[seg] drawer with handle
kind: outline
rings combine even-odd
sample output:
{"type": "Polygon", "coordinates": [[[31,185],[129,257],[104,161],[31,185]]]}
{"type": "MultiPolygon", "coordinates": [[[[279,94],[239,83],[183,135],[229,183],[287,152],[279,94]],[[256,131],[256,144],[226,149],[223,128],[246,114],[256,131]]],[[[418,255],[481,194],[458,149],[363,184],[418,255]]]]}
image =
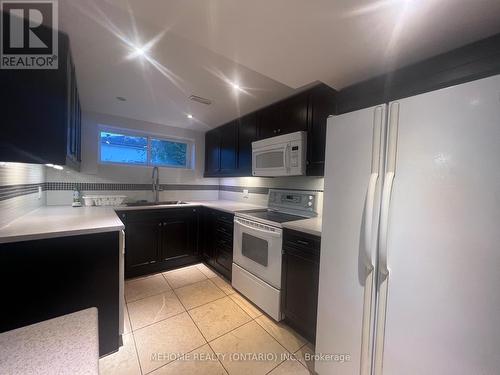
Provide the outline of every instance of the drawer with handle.
{"type": "Polygon", "coordinates": [[[321,238],[309,234],[287,229],[284,230],[283,245],[285,252],[287,248],[302,251],[319,256],[320,252],[321,242],[321,238]]]}
{"type": "Polygon", "coordinates": [[[233,236],[233,233],[234,227],[232,223],[230,225],[224,222],[218,222],[217,225],[217,230],[220,232],[225,234],[229,236],[233,236]]]}

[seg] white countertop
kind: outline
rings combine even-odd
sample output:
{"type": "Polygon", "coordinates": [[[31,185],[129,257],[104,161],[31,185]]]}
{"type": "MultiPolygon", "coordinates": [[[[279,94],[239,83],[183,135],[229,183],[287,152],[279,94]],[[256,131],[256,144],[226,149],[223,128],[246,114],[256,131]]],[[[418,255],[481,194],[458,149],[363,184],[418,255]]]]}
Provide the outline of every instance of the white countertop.
{"type": "Polygon", "coordinates": [[[0,334],[0,374],[63,374],[82,375],[99,374],[98,361],[99,357],[98,338],[98,317],[96,308],[91,308],[13,330],[0,334]]]}
{"type": "Polygon", "coordinates": [[[322,236],[322,217],[313,218],[282,223],[282,227],[306,233],[317,236],[322,236]]]}
{"type": "Polygon", "coordinates": [[[212,200],[208,201],[186,201],[186,204],[178,205],[163,205],[141,206],[118,206],[113,208],[117,211],[151,210],[160,209],[190,207],[203,206],[227,212],[232,213],[255,210],[258,209],[265,209],[268,207],[251,204],[250,203],[227,200],[212,200]]]}
{"type": "Polygon", "coordinates": [[[125,206],[111,207],[82,207],[60,206],[47,206],[39,208],[11,222],[0,229],[0,244],[4,243],[43,239],[88,234],[116,231],[124,229],[124,225],[114,211],[146,210],[203,206],[231,213],[261,209],[265,209],[265,207],[247,203],[227,200],[215,200],[213,201],[191,201],[187,204],[176,205],[139,206],[129,207],[125,206]]]}
{"type": "Polygon", "coordinates": [[[124,225],[118,217],[112,207],[82,207],[60,206],[46,206],[37,209],[11,222],[0,229],[0,243],[4,243],[21,241],[50,238],[115,231],[124,229],[124,225]]]}
{"type": "MultiPolygon", "coordinates": [[[[267,206],[261,206],[253,204],[242,202],[227,200],[218,200],[214,201],[201,201],[195,202],[199,205],[214,209],[231,213],[241,212],[262,209],[267,209],[267,206]]],[[[193,201],[189,203],[194,203],[193,201]]]]}

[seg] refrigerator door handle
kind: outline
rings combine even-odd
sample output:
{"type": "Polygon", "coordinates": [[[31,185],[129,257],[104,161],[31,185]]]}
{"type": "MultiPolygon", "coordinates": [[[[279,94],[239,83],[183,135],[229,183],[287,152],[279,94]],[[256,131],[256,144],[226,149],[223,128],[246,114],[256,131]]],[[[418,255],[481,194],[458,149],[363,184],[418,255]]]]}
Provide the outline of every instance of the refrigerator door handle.
{"type": "Polygon", "coordinates": [[[374,268],[372,261],[372,253],[371,255],[372,243],[373,209],[378,178],[378,173],[372,173],[369,180],[364,213],[365,214],[364,221],[364,258],[366,276],[365,280],[363,301],[361,351],[360,362],[360,375],[369,375],[371,367],[370,353],[371,349],[370,341],[371,341],[371,327],[372,305],[373,280],[374,268]]]}
{"type": "Polygon", "coordinates": [[[372,304],[373,279],[374,273],[374,267],[370,265],[366,267],[367,275],[365,279],[363,308],[361,345],[360,368],[360,375],[370,375],[371,363],[370,357],[371,347],[370,343],[371,339],[371,326],[372,304]]]}
{"type": "Polygon", "coordinates": [[[370,176],[365,203],[363,236],[364,244],[364,260],[366,276],[365,280],[363,301],[361,351],[360,362],[360,375],[369,375],[371,367],[371,358],[370,354],[371,350],[371,327],[372,305],[373,280],[374,268],[372,257],[372,236],[374,203],[378,178],[378,173],[372,173],[370,176]]]}
{"type": "Polygon", "coordinates": [[[385,326],[389,277],[389,275],[387,248],[390,205],[396,168],[397,143],[399,119],[399,102],[393,102],[390,106],[389,114],[387,144],[386,165],[386,171],[384,179],[380,212],[379,249],[379,255],[378,264],[379,276],[377,282],[378,291],[376,321],[376,327],[374,374],[379,375],[383,375],[383,361],[385,326]]]}
{"type": "Polygon", "coordinates": [[[382,127],[384,120],[384,108],[381,106],[377,106],[374,111],[373,122],[373,130],[372,153],[371,174],[369,180],[365,203],[364,216],[364,245],[365,269],[366,275],[365,280],[363,302],[362,332],[361,343],[360,370],[360,375],[368,375],[371,373],[372,329],[372,314],[374,270],[372,251],[373,245],[373,217],[379,177],[382,127]]]}
{"type": "Polygon", "coordinates": [[[382,275],[387,276],[389,273],[387,257],[387,240],[388,232],[389,212],[396,166],[397,145],[399,114],[399,102],[395,102],[390,105],[388,128],[388,130],[386,164],[386,172],[384,180],[384,186],[382,194],[381,212],[380,219],[379,268],[382,275]]]}
{"type": "Polygon", "coordinates": [[[374,204],[376,189],[378,178],[378,173],[372,173],[370,176],[367,193],[366,200],[365,212],[364,225],[364,240],[365,258],[369,264],[366,268],[374,268],[372,262],[372,248],[371,250],[372,240],[373,216],[374,204]]]}
{"type": "Polygon", "coordinates": [[[387,276],[389,273],[387,258],[387,244],[388,224],[389,216],[390,200],[392,192],[392,188],[394,179],[394,172],[390,172],[385,175],[383,192],[382,199],[381,210],[380,231],[380,235],[379,268],[382,275],[387,276]]]}
{"type": "Polygon", "coordinates": [[[367,193],[364,213],[365,215],[363,232],[364,236],[364,261],[366,274],[364,288],[362,320],[361,354],[360,359],[360,375],[369,375],[371,367],[371,358],[370,354],[371,348],[371,327],[372,305],[373,280],[374,268],[371,251],[372,249],[372,238],[373,216],[374,203],[377,183],[378,179],[378,173],[372,173],[370,177],[367,193]]]}

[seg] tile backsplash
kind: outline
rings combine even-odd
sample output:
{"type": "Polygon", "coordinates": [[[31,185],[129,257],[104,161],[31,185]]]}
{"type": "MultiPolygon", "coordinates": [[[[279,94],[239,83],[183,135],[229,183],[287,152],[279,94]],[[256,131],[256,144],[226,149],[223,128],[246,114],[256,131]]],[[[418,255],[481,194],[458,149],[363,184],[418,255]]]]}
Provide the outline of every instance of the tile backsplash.
{"type": "MultiPolygon", "coordinates": [[[[69,205],[72,201],[72,192],[76,185],[84,194],[113,194],[126,195],[128,200],[132,201],[144,199],[149,200],[153,199],[150,180],[150,171],[143,171],[144,176],[129,176],[120,174],[121,179],[77,172],[67,168],[61,171],[46,167],[42,165],[0,162],[0,228],[16,218],[44,205],[69,205]]],[[[304,191],[318,191],[318,206],[321,212],[324,183],[323,178],[305,177],[290,177],[268,178],[250,177],[211,179],[195,178],[185,179],[172,178],[167,169],[161,173],[161,187],[160,200],[209,200],[224,199],[251,203],[261,205],[267,205],[267,197],[270,188],[304,191]],[[244,190],[248,190],[248,196],[244,195],[244,190]]]]}
{"type": "Polygon", "coordinates": [[[41,165],[20,163],[0,162],[0,228],[13,220],[37,208],[46,204],[45,177],[45,166],[41,165]]]}
{"type": "MultiPolygon", "coordinates": [[[[110,178],[99,175],[78,172],[68,169],[60,171],[47,167],[46,185],[47,189],[47,205],[66,205],[71,203],[73,190],[76,186],[85,194],[110,194],[127,196],[127,201],[146,200],[154,200],[151,181],[151,169],[131,167],[128,174],[121,170],[116,170],[116,167],[109,171],[110,178]]],[[[189,178],[185,176],[181,179],[172,176],[172,170],[162,168],[160,172],[160,200],[218,200],[219,188],[218,179],[209,179],[189,178]]]]}

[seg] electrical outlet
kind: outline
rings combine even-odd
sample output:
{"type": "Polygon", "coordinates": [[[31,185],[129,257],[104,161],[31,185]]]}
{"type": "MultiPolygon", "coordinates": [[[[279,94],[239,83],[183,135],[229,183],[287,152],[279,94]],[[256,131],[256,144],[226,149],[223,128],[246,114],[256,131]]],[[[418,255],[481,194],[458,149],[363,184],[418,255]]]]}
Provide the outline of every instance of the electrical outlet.
{"type": "Polygon", "coordinates": [[[249,198],[249,190],[247,189],[243,189],[243,197],[245,198],[249,198]]]}

